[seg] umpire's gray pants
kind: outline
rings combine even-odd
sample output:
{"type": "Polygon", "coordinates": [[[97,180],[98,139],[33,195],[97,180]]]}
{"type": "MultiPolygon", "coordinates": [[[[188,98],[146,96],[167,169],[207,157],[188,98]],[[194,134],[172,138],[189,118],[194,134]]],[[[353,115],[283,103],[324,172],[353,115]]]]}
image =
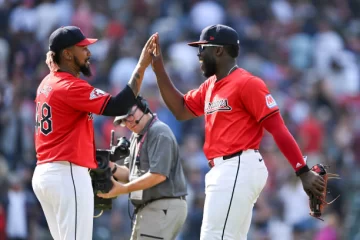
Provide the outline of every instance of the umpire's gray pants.
{"type": "Polygon", "coordinates": [[[185,200],[179,199],[161,199],[150,203],[140,210],[138,211],[134,225],[132,233],[131,240],[151,240],[158,239],[171,240],[175,239],[186,219],[187,215],[187,204],[185,200]]]}

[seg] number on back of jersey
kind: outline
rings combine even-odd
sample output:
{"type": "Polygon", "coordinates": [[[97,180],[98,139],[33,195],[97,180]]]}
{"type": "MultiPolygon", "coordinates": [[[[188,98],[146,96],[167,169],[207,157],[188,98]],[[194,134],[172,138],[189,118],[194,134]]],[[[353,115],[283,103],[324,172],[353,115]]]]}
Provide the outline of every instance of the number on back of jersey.
{"type": "Polygon", "coordinates": [[[53,125],[51,117],[52,117],[51,108],[52,107],[45,102],[41,104],[38,102],[36,106],[36,123],[35,130],[36,134],[39,134],[39,129],[42,134],[46,135],[50,134],[53,130],[53,125]]]}

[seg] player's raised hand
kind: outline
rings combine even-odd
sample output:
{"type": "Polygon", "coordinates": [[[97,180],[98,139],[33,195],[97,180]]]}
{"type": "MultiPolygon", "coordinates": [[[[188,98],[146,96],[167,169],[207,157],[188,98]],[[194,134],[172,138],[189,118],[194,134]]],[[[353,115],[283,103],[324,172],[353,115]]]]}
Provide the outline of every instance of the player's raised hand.
{"type": "Polygon", "coordinates": [[[150,37],[144,46],[142,50],[141,54],[139,58],[138,65],[142,68],[147,68],[150,64],[152,60],[152,54],[154,51],[155,44],[154,46],[155,37],[156,33],[150,37]]]}
{"type": "Polygon", "coordinates": [[[119,196],[119,195],[128,193],[127,187],[123,184],[119,182],[115,181],[115,180],[112,176],[111,178],[113,185],[112,189],[107,193],[97,193],[97,196],[103,198],[113,198],[119,196]]]}
{"type": "Polygon", "coordinates": [[[152,58],[152,62],[151,62],[153,70],[155,71],[160,68],[158,67],[163,67],[163,62],[161,50],[160,43],[159,34],[157,33],[155,33],[154,38],[153,47],[152,58]]]}

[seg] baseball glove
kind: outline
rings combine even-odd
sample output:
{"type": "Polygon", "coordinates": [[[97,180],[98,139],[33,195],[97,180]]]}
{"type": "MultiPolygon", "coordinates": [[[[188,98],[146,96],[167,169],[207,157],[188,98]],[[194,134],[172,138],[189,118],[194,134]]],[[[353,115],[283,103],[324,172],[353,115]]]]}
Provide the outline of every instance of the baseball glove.
{"type": "Polygon", "coordinates": [[[321,197],[317,197],[311,194],[309,200],[310,210],[310,214],[311,216],[323,221],[321,218],[323,212],[325,207],[330,204],[334,202],[340,195],[336,197],[336,198],[329,202],[326,202],[326,196],[328,192],[327,185],[328,180],[331,179],[340,179],[339,175],[337,174],[328,173],[327,170],[328,167],[321,164],[316,164],[310,169],[313,171],[319,174],[323,178],[325,182],[325,187],[323,192],[325,196],[321,197]]]}

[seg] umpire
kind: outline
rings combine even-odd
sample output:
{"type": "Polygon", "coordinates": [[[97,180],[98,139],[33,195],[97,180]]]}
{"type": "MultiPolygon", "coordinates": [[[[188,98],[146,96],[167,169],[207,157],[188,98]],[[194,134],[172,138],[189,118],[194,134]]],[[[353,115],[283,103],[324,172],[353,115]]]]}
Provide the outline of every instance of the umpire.
{"type": "Polygon", "coordinates": [[[179,150],[176,139],[169,127],[158,119],[156,115],[151,112],[148,106],[147,101],[138,95],[135,105],[131,107],[126,115],[116,117],[114,121],[115,125],[125,126],[133,132],[130,141],[130,155],[125,159],[123,167],[111,162],[112,172],[117,181],[113,181],[114,185],[110,192],[105,194],[99,193],[98,196],[104,198],[110,198],[115,197],[121,194],[129,194],[130,199],[135,208],[135,223],[132,230],[131,240],[146,239],[175,239],[185,221],[187,214],[187,204],[185,198],[187,194],[185,178],[179,155],[179,150]]]}

